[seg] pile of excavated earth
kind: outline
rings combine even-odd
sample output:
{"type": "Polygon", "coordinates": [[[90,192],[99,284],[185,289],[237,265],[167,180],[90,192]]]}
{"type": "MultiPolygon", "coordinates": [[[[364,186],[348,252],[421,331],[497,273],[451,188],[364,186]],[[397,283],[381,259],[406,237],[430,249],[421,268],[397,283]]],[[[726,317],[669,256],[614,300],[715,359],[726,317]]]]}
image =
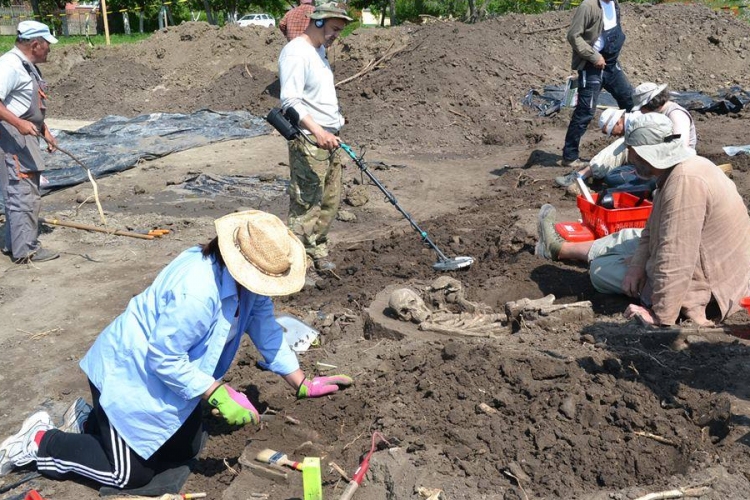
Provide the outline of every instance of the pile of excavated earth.
{"type": "MultiPolygon", "coordinates": [[[[279,379],[256,368],[258,356],[249,343],[228,375],[232,384],[245,389],[262,410],[277,411],[276,418],[259,428],[230,429],[209,418],[209,440],[187,483],[186,491],[206,491],[211,499],[302,498],[300,475],[290,470],[287,479],[258,476],[239,460],[247,446],[282,450],[295,458],[322,456],[325,498],[338,498],[347,482],[327,465],[334,461],[351,475],[377,430],[391,443],[374,454],[365,484],[353,497],[359,500],[429,498],[429,489],[441,489],[445,499],[632,499],[667,489],[700,487],[705,499],[747,498],[750,487],[750,427],[748,343],[719,331],[647,330],[622,318],[628,300],[595,293],[585,267],[545,261],[534,255],[536,211],[547,201],[575,216],[575,202],[551,182],[566,170],[558,164],[569,112],[543,117],[520,103],[529,90],[562,83],[569,74],[570,49],[565,37],[571,11],[533,15],[509,15],[471,25],[453,22],[357,30],[329,51],[347,124],[342,133],[344,140],[406,165],[377,170],[406,200],[448,198],[464,184],[472,186],[466,198],[446,211],[419,209],[419,220],[448,255],[472,255],[477,262],[467,271],[439,275],[431,268],[435,255],[391,208],[371,209],[383,196],[368,184],[369,204],[347,204],[357,221],[334,223],[340,232],[332,256],[339,269],[317,288],[275,301],[279,310],[300,316],[321,332],[321,344],[300,356],[304,370],[325,372],[327,365],[355,377],[356,385],[328,399],[297,402],[279,379]],[[388,299],[393,288],[412,288],[434,312],[442,304],[445,319],[426,329],[398,318],[388,299]],[[518,301],[540,299],[549,294],[570,308],[555,309],[548,303],[518,314],[518,301]],[[481,319],[481,324],[461,322],[460,311],[481,319]],[[372,233],[375,226],[391,230],[372,233]]],[[[188,23],[159,32],[140,44],[108,48],[60,47],[43,69],[51,85],[50,117],[95,120],[110,114],[130,116],[154,112],[189,112],[199,109],[246,110],[263,117],[278,101],[277,58],[285,40],[277,30],[188,23]]],[[[726,86],[749,86],[750,26],[741,19],[697,5],[669,4],[653,6],[625,3],[621,12],[627,39],[620,62],[634,85],[644,81],[667,82],[673,90],[698,90],[712,95],[726,86]]],[[[750,193],[750,160],[723,155],[722,146],[748,144],[746,112],[722,115],[695,113],[700,153],[719,163],[733,163],[733,178],[744,197],[750,193]]],[[[161,214],[158,202],[147,208],[130,186],[116,202],[117,211],[161,214]]],[[[582,146],[589,157],[607,142],[592,126],[582,146]]],[[[142,276],[128,278],[127,293],[138,293],[159,269],[154,265],[142,276]]],[[[116,182],[129,185],[144,175],[156,178],[146,162],[116,182]]],[[[107,298],[115,279],[127,279],[109,270],[94,287],[107,298]]],[[[188,231],[204,213],[184,213],[173,226],[188,231]]],[[[364,186],[355,168],[347,170],[347,194],[364,186]]],[[[63,483],[45,482],[61,498],[76,498],[63,483]]],[[[730,327],[739,331],[749,320],[744,312],[730,318],[730,327]]],[[[82,355],[96,332],[91,330],[71,356],[82,355]]],[[[197,240],[192,236],[170,248],[170,256],[197,240]]],[[[205,167],[219,168],[220,148],[205,167]]],[[[112,314],[126,305],[122,292],[112,314]]],[[[2,284],[6,303],[14,289],[2,284]]],[[[241,174],[243,158],[233,158],[241,174]]],[[[153,262],[169,262],[162,253],[153,262]]]]}

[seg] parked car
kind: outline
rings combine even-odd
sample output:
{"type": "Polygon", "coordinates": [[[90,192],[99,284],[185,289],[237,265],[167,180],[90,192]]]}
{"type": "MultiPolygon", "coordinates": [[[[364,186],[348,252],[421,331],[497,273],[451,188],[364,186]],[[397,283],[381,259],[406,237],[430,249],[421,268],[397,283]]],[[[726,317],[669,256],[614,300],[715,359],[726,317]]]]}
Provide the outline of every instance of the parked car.
{"type": "Polygon", "coordinates": [[[237,21],[238,25],[244,27],[252,25],[267,27],[275,27],[275,19],[271,15],[263,13],[258,14],[248,14],[244,16],[237,21]]]}

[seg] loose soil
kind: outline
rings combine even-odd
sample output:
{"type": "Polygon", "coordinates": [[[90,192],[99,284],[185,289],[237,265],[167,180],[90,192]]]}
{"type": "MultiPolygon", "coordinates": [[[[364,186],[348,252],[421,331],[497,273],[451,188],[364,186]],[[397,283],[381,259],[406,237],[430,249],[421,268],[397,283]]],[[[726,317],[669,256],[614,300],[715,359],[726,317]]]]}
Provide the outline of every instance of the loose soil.
{"type": "MultiPolygon", "coordinates": [[[[207,414],[209,440],[184,491],[206,491],[211,499],[302,498],[301,480],[293,470],[288,484],[251,476],[237,462],[245,447],[282,449],[294,458],[322,456],[325,497],[338,498],[346,483],[326,465],[333,460],[351,475],[377,430],[397,449],[375,452],[367,482],[354,496],[361,500],[419,498],[418,487],[442,488],[447,499],[630,499],[656,491],[710,483],[705,499],[749,498],[750,428],[748,342],[729,336],[646,331],[621,317],[628,300],[594,292],[585,267],[541,260],[533,255],[536,213],[543,203],[554,203],[563,219],[578,217],[574,201],[554,186],[568,114],[542,118],[520,104],[528,90],[563,81],[569,73],[570,50],[564,37],[570,11],[533,16],[507,16],[473,25],[448,22],[357,31],[333,47],[331,57],[338,81],[354,75],[369,62],[397,51],[375,70],[338,88],[347,123],[343,139],[366,152],[376,174],[447,255],[471,255],[477,260],[470,270],[456,273],[471,300],[485,302],[500,313],[507,301],[553,294],[562,302],[592,300],[596,321],[525,327],[488,339],[414,333],[396,341],[368,327],[365,310],[380,291],[390,285],[425,286],[438,276],[431,268],[437,257],[374,186],[352,165],[345,170],[346,190],[364,189],[370,201],[362,206],[341,205],[358,219],[333,224],[335,275],[325,275],[320,287],[275,301],[278,309],[302,317],[321,331],[321,345],[299,356],[306,373],[328,373],[319,362],[355,377],[355,386],[328,398],[298,402],[281,379],[256,368],[257,354],[248,342],[226,379],[264,409],[279,412],[276,419],[257,428],[230,429],[207,414]]],[[[27,267],[0,261],[0,362],[1,436],[13,432],[28,413],[42,406],[57,416],[75,396],[88,396],[86,382],[76,364],[99,332],[184,248],[213,237],[212,219],[233,210],[258,207],[285,217],[286,148],[282,137],[271,135],[194,149],[137,165],[134,169],[98,181],[110,227],[132,229],[169,228],[172,234],[151,242],[44,225],[42,242],[64,254],[56,261],[27,267]],[[214,176],[254,176],[264,185],[261,198],[230,190],[214,196],[191,192],[186,182],[202,173],[214,176]]],[[[53,50],[50,62],[42,68],[51,84],[50,117],[94,120],[109,114],[245,109],[262,116],[279,101],[276,60],[285,40],[276,30],[187,24],[168,29],[137,45],[89,49],[82,46],[53,50]]],[[[692,5],[624,6],[622,10],[627,39],[621,63],[634,84],[647,80],[667,82],[673,89],[712,92],[728,85],[748,86],[746,60],[750,46],[750,27],[733,16],[692,5]]],[[[724,156],[722,146],[747,144],[745,112],[729,115],[695,115],[700,153],[718,163],[733,163],[733,178],[743,196],[750,192],[750,159],[724,156]]],[[[45,196],[42,212],[79,222],[98,224],[95,206],[82,202],[92,191],[87,184],[45,196]]],[[[90,483],[33,481],[47,499],[95,498],[90,483]]],[[[589,157],[608,142],[592,128],[582,142],[583,155],[589,157]]],[[[740,331],[749,319],[744,311],[728,321],[740,331]]]]}

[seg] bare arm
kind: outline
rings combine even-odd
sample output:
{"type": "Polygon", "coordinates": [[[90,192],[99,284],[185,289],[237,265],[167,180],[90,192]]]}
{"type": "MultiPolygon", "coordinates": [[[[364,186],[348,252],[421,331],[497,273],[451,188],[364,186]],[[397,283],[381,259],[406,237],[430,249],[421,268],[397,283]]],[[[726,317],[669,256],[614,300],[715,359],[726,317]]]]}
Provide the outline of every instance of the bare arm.
{"type": "Polygon", "coordinates": [[[339,137],[327,131],[314,121],[310,115],[307,115],[300,121],[303,127],[314,135],[318,147],[331,151],[339,147],[340,141],[339,137]]]}
{"type": "Polygon", "coordinates": [[[3,121],[18,129],[21,134],[26,135],[38,135],[38,131],[35,125],[29,121],[21,119],[8,110],[6,106],[0,102],[0,121],[3,121]]]}

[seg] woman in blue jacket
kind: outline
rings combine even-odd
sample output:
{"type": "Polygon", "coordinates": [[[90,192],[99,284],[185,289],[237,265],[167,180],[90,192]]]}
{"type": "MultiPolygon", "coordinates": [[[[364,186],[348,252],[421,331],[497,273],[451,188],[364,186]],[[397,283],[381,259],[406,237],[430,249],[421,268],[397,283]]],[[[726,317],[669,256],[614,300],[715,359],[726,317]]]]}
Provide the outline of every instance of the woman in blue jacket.
{"type": "Polygon", "coordinates": [[[132,488],[146,485],[165,463],[182,462],[198,454],[202,429],[200,399],[206,400],[232,425],[259,424],[259,414],[244,394],[221,382],[239,348],[242,332],[247,332],[265,361],[264,367],[280,375],[303,398],[324,396],[352,383],[348,376],[306,378],[274,317],[272,298],[300,291],[305,281],[306,261],[304,246],[276,216],[256,210],[227,215],[215,222],[217,237],[206,245],[189,248],[162,270],[151,286],[131,300],[126,310],[101,333],[79,365],[89,379],[94,404],[86,424],[86,434],[55,429],[47,412],[37,412],[25,421],[20,432],[0,444],[0,476],[19,466],[35,461],[39,472],[54,479],[72,473],[118,488],[132,488]]]}

